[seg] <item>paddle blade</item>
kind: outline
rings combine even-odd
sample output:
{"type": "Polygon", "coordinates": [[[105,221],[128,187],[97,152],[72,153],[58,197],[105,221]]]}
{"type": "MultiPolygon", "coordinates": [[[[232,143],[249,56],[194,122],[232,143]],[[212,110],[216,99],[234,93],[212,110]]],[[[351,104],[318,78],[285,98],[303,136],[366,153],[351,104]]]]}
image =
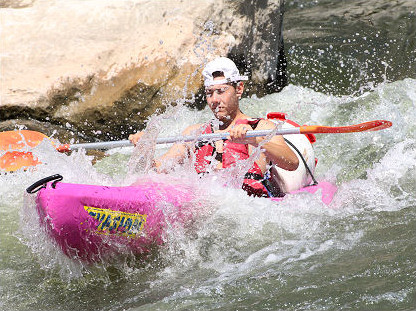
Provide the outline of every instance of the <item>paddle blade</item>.
{"type": "Polygon", "coordinates": [[[48,139],[47,136],[39,132],[27,130],[20,130],[18,131],[10,131],[0,132],[0,150],[4,150],[4,151],[24,148],[25,146],[31,147],[35,147],[46,138],[48,139]]]}
{"type": "Polygon", "coordinates": [[[384,120],[377,120],[372,122],[375,122],[374,126],[366,130],[367,131],[376,131],[388,128],[392,126],[394,124],[390,121],[384,120]]]}
{"type": "Polygon", "coordinates": [[[0,170],[10,172],[36,165],[41,163],[31,152],[9,151],[0,157],[0,170]]]}
{"type": "Polygon", "coordinates": [[[388,128],[392,126],[392,122],[384,120],[376,120],[353,125],[347,126],[336,127],[320,126],[300,126],[300,133],[304,134],[313,133],[311,134],[322,133],[350,133],[357,132],[376,131],[388,128]]]}
{"type": "Polygon", "coordinates": [[[16,131],[10,131],[0,132],[0,151],[7,151],[0,158],[0,171],[10,172],[18,170],[22,168],[27,168],[42,163],[29,151],[16,151],[16,149],[23,149],[29,147],[34,147],[40,144],[45,138],[49,139],[47,136],[39,132],[28,130],[20,130],[16,131]]]}

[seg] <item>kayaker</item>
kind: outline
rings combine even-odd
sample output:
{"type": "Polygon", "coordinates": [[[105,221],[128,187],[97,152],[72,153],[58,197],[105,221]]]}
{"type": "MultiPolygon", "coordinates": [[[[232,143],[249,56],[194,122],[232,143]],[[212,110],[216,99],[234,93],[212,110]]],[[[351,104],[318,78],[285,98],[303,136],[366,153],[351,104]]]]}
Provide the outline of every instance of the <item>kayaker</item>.
{"type": "MultiPolygon", "coordinates": [[[[174,145],[163,155],[154,161],[155,168],[160,172],[165,171],[175,163],[183,163],[193,152],[195,155],[195,170],[202,174],[210,171],[229,167],[236,164],[240,160],[245,160],[252,154],[265,138],[261,137],[246,138],[247,131],[254,130],[266,130],[275,128],[275,124],[269,120],[258,118],[252,118],[241,111],[239,105],[244,89],[244,80],[248,80],[248,77],[240,75],[238,69],[233,61],[224,57],[218,57],[207,64],[202,73],[203,74],[206,100],[216,119],[206,124],[197,124],[190,126],[184,130],[183,135],[193,135],[224,131],[229,132],[230,139],[223,141],[197,143],[197,144],[178,143],[174,145]]],[[[250,195],[267,197],[271,194],[267,189],[264,176],[270,164],[272,163],[286,170],[292,171],[297,169],[299,162],[298,158],[285,142],[282,136],[275,136],[261,146],[262,150],[252,166],[245,175],[242,188],[250,195]]],[[[129,140],[136,145],[144,133],[139,132],[129,136],[129,140]]]]}

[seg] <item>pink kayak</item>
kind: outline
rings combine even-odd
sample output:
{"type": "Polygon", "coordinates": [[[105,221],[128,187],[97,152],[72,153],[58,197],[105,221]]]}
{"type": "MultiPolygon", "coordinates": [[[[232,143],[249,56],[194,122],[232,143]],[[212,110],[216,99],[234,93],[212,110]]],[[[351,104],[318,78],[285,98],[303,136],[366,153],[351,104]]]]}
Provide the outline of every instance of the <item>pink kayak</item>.
{"type": "Polygon", "coordinates": [[[167,224],[172,225],[178,224],[183,225],[194,219],[193,213],[197,208],[198,204],[195,197],[194,190],[189,185],[160,183],[152,181],[127,187],[114,187],[56,182],[44,182],[48,180],[63,179],[59,174],[44,179],[28,188],[28,192],[32,193],[36,191],[30,187],[41,188],[37,195],[36,204],[41,223],[67,256],[89,262],[95,262],[105,260],[122,253],[128,253],[138,255],[149,252],[153,247],[163,244],[167,224]]]}
{"type": "MultiPolygon", "coordinates": [[[[140,255],[148,253],[151,249],[164,243],[167,226],[188,226],[195,218],[199,207],[202,203],[192,186],[175,182],[165,183],[149,180],[132,186],[120,187],[112,187],[92,185],[63,183],[61,175],[54,175],[38,181],[26,190],[30,193],[38,192],[36,199],[36,205],[41,224],[52,238],[67,256],[89,262],[98,262],[116,257],[121,254],[127,254],[140,255]]],[[[315,192],[321,189],[323,202],[329,204],[337,188],[330,183],[321,183],[316,186],[306,187],[297,192],[315,192]]],[[[277,197],[271,200],[282,200],[277,197]]]]}

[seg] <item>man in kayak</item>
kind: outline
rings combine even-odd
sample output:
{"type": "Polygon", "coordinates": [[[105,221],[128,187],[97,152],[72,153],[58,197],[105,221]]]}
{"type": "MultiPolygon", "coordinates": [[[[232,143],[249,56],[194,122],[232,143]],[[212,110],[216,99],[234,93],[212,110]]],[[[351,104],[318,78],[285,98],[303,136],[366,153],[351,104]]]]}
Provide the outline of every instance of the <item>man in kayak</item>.
{"type": "MultiPolygon", "coordinates": [[[[242,187],[249,195],[269,197],[270,192],[265,181],[265,175],[270,163],[274,164],[283,169],[291,171],[296,170],[299,164],[298,158],[285,142],[282,136],[274,136],[269,141],[264,142],[265,137],[245,137],[248,130],[269,130],[275,128],[275,124],[267,119],[254,119],[246,115],[240,110],[239,103],[244,90],[243,80],[248,80],[247,76],[241,76],[234,62],[226,57],[219,57],[208,63],[203,71],[206,100],[216,119],[206,124],[198,124],[190,126],[184,130],[183,135],[194,135],[218,132],[229,132],[230,138],[225,141],[221,140],[214,142],[201,142],[194,145],[185,143],[178,143],[174,145],[163,155],[154,161],[155,168],[160,172],[166,170],[166,165],[172,165],[172,163],[182,163],[193,154],[195,154],[195,171],[202,174],[236,165],[239,161],[248,159],[251,154],[261,146],[261,151],[252,166],[245,175],[242,187]]],[[[139,132],[129,136],[129,140],[136,145],[144,133],[139,132]]]]}

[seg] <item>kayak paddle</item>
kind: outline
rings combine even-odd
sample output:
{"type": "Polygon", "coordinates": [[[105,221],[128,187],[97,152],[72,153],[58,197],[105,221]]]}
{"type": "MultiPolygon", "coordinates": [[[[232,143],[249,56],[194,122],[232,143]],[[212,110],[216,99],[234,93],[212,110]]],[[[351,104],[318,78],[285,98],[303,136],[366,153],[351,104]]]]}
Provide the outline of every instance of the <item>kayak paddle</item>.
{"type": "Polygon", "coordinates": [[[6,151],[0,158],[0,170],[8,172],[15,171],[23,167],[34,166],[41,163],[30,151],[16,151],[16,149],[21,149],[36,146],[45,139],[49,139],[50,138],[39,132],[27,130],[21,130],[17,131],[10,131],[0,132],[0,151],[6,151]]]}
{"type": "Polygon", "coordinates": [[[34,147],[36,146],[45,139],[49,139],[49,137],[39,132],[28,130],[18,130],[16,131],[10,131],[0,132],[0,150],[6,151],[11,149],[13,150],[22,148],[26,146],[30,147],[34,147]]]}
{"type": "MultiPolygon", "coordinates": [[[[27,130],[20,130],[18,131],[12,131],[0,132],[0,151],[8,151],[0,158],[0,170],[13,171],[23,167],[32,166],[40,163],[30,152],[14,151],[7,150],[20,149],[26,146],[33,147],[37,145],[44,139],[51,139],[43,134],[38,132],[27,130]]],[[[392,122],[384,120],[376,120],[353,125],[336,127],[315,125],[309,126],[303,126],[285,129],[275,130],[258,130],[248,131],[246,135],[248,137],[266,136],[271,134],[278,135],[301,134],[338,133],[347,133],[373,131],[385,129],[392,126],[392,122]]],[[[118,141],[101,142],[91,143],[67,144],[55,146],[56,150],[60,152],[66,152],[79,149],[108,149],[134,145],[128,140],[122,140],[118,141]]],[[[156,139],[156,144],[163,144],[179,142],[204,141],[220,140],[229,138],[229,132],[219,132],[221,133],[204,134],[197,136],[176,136],[156,139]]]]}
{"type": "MultiPolygon", "coordinates": [[[[246,137],[253,137],[266,136],[272,133],[276,135],[303,134],[334,133],[347,133],[371,131],[378,131],[392,126],[392,122],[384,120],[376,120],[358,124],[338,127],[322,126],[315,125],[311,126],[303,126],[285,129],[276,130],[255,130],[247,132],[246,137]]],[[[128,140],[122,140],[118,141],[100,142],[92,143],[70,144],[61,145],[56,147],[57,151],[64,152],[80,149],[108,149],[120,147],[130,146],[133,144],[128,140]]],[[[156,139],[156,144],[163,144],[179,142],[204,141],[220,140],[229,138],[229,132],[220,132],[218,133],[204,134],[197,136],[175,136],[156,139]]]]}

